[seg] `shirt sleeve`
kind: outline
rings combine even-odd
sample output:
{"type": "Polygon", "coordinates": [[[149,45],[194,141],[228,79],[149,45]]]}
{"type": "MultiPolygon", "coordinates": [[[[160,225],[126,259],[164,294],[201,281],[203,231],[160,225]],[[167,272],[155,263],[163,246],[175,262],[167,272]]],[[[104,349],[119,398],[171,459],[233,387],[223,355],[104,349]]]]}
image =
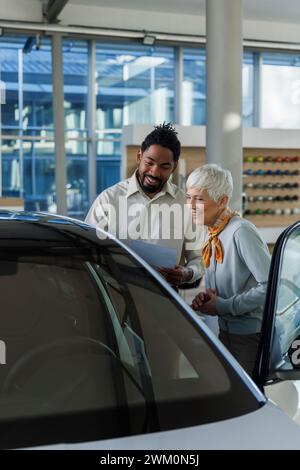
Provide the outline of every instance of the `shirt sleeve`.
{"type": "Polygon", "coordinates": [[[185,267],[190,269],[193,271],[193,275],[191,279],[186,283],[192,283],[203,277],[204,273],[204,267],[201,252],[204,243],[205,235],[205,231],[204,227],[198,226],[197,232],[194,237],[189,238],[185,238],[184,243],[183,252],[183,256],[184,260],[183,263],[185,267]]]}
{"type": "Polygon", "coordinates": [[[201,255],[200,250],[196,251],[191,251],[191,250],[186,253],[186,262],[185,267],[191,269],[193,272],[193,277],[186,283],[192,283],[201,278],[204,274],[204,268],[201,255]]]}
{"type": "Polygon", "coordinates": [[[264,305],[268,279],[271,258],[267,247],[257,232],[251,227],[241,227],[234,233],[234,241],[239,257],[257,282],[257,285],[244,292],[236,294],[230,298],[226,299],[217,296],[216,306],[217,310],[220,315],[225,314],[240,315],[254,310],[264,305]]]}
{"type": "Polygon", "coordinates": [[[101,229],[108,232],[109,217],[108,206],[108,200],[107,196],[105,192],[102,192],[96,199],[92,205],[84,221],[93,226],[101,229]]]}

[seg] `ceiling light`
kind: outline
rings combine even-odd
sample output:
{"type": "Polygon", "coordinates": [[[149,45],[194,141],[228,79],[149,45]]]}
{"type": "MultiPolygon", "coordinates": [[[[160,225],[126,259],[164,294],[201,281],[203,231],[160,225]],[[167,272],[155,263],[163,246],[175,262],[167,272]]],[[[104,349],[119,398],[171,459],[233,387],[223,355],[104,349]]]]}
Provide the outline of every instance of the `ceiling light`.
{"type": "Polygon", "coordinates": [[[149,34],[145,34],[143,40],[143,44],[146,45],[150,45],[150,46],[154,45],[155,41],[156,41],[156,37],[153,35],[149,34]]]}

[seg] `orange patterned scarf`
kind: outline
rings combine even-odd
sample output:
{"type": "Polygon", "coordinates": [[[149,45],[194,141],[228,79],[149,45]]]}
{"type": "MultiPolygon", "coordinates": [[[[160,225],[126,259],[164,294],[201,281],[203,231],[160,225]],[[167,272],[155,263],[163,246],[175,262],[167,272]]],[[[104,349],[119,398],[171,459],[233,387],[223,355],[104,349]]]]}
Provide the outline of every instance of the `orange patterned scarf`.
{"type": "Polygon", "coordinates": [[[231,218],[240,214],[237,212],[232,212],[221,220],[220,224],[219,224],[212,228],[209,228],[208,233],[209,233],[209,237],[204,246],[202,250],[202,255],[205,267],[207,269],[210,265],[210,261],[212,254],[212,242],[214,242],[215,248],[215,258],[217,262],[222,264],[224,256],[221,242],[218,237],[218,236],[223,230],[227,225],[230,222],[231,218]]]}

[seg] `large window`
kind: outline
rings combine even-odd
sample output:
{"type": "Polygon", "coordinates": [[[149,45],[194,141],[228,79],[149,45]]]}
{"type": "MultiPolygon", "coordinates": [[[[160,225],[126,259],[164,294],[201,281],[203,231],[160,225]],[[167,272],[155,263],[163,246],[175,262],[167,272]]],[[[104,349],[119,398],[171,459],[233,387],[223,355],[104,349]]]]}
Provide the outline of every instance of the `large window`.
{"type": "MultiPolygon", "coordinates": [[[[183,66],[183,80],[181,84],[181,97],[182,101],[180,123],[184,125],[206,125],[206,53],[204,47],[182,47],[182,54],[177,54],[177,48],[165,46],[146,46],[142,44],[108,42],[65,38],[63,42],[63,83],[64,91],[66,170],[67,174],[66,196],[68,215],[83,219],[89,206],[88,155],[94,154],[97,194],[120,179],[122,129],[124,125],[138,124],[156,124],[165,121],[175,122],[176,95],[175,90],[176,74],[183,66]],[[88,128],[88,103],[96,103],[94,128],[88,128]],[[95,66],[95,87],[89,88],[89,73],[95,66]]],[[[2,176],[0,186],[0,196],[22,196],[27,210],[57,211],[55,179],[55,155],[52,92],[52,65],[51,42],[50,37],[36,36],[32,37],[5,35],[0,38],[0,78],[6,90],[6,102],[1,107],[1,130],[2,176]]],[[[243,125],[276,128],[300,128],[300,53],[263,52],[246,50],[243,56],[243,125]]]]}
{"type": "Polygon", "coordinates": [[[175,74],[174,55],[174,48],[168,47],[159,47],[125,44],[105,44],[98,42],[96,54],[97,80],[97,110],[96,114],[98,143],[97,148],[97,191],[102,190],[111,180],[117,182],[120,177],[120,145],[122,126],[131,124],[152,123],[157,123],[174,120],[174,78],[175,74]]]}
{"type": "Polygon", "coordinates": [[[65,145],[67,161],[67,184],[66,193],[68,214],[73,217],[79,218],[83,218],[89,206],[88,196],[88,192],[87,133],[87,112],[88,90],[88,41],[69,40],[64,40],[63,49],[64,96],[65,124],[65,145]]]}
{"type": "Polygon", "coordinates": [[[51,47],[49,39],[41,38],[36,44],[36,38],[4,36],[0,38],[0,66],[1,80],[6,91],[6,101],[1,107],[2,167],[2,196],[22,196],[25,201],[25,210],[55,210],[55,170],[53,128],[51,47]],[[23,51],[25,44],[27,44],[26,53],[23,51]]]}
{"type": "Polygon", "coordinates": [[[273,53],[263,53],[262,80],[262,106],[261,121],[262,127],[271,128],[300,128],[300,122],[300,54],[273,53]]]}

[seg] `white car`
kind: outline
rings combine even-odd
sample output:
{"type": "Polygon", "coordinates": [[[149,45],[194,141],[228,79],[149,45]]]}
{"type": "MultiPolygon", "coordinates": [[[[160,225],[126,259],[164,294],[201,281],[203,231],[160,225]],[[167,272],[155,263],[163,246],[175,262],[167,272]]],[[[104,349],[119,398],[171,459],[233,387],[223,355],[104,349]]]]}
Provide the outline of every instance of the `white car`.
{"type": "Polygon", "coordinates": [[[280,237],[274,252],[256,374],[256,385],[214,335],[161,277],[135,254],[111,237],[101,241],[93,228],[84,223],[50,215],[5,212],[0,214],[0,283],[1,303],[0,326],[0,448],[86,449],[300,449],[300,428],[287,414],[266,398],[262,391],[265,384],[300,379],[297,345],[299,330],[299,264],[286,266],[285,257],[296,260],[300,253],[300,223],[295,224],[280,237]],[[281,285],[293,292],[285,293],[286,306],[278,296],[281,285]]]}

